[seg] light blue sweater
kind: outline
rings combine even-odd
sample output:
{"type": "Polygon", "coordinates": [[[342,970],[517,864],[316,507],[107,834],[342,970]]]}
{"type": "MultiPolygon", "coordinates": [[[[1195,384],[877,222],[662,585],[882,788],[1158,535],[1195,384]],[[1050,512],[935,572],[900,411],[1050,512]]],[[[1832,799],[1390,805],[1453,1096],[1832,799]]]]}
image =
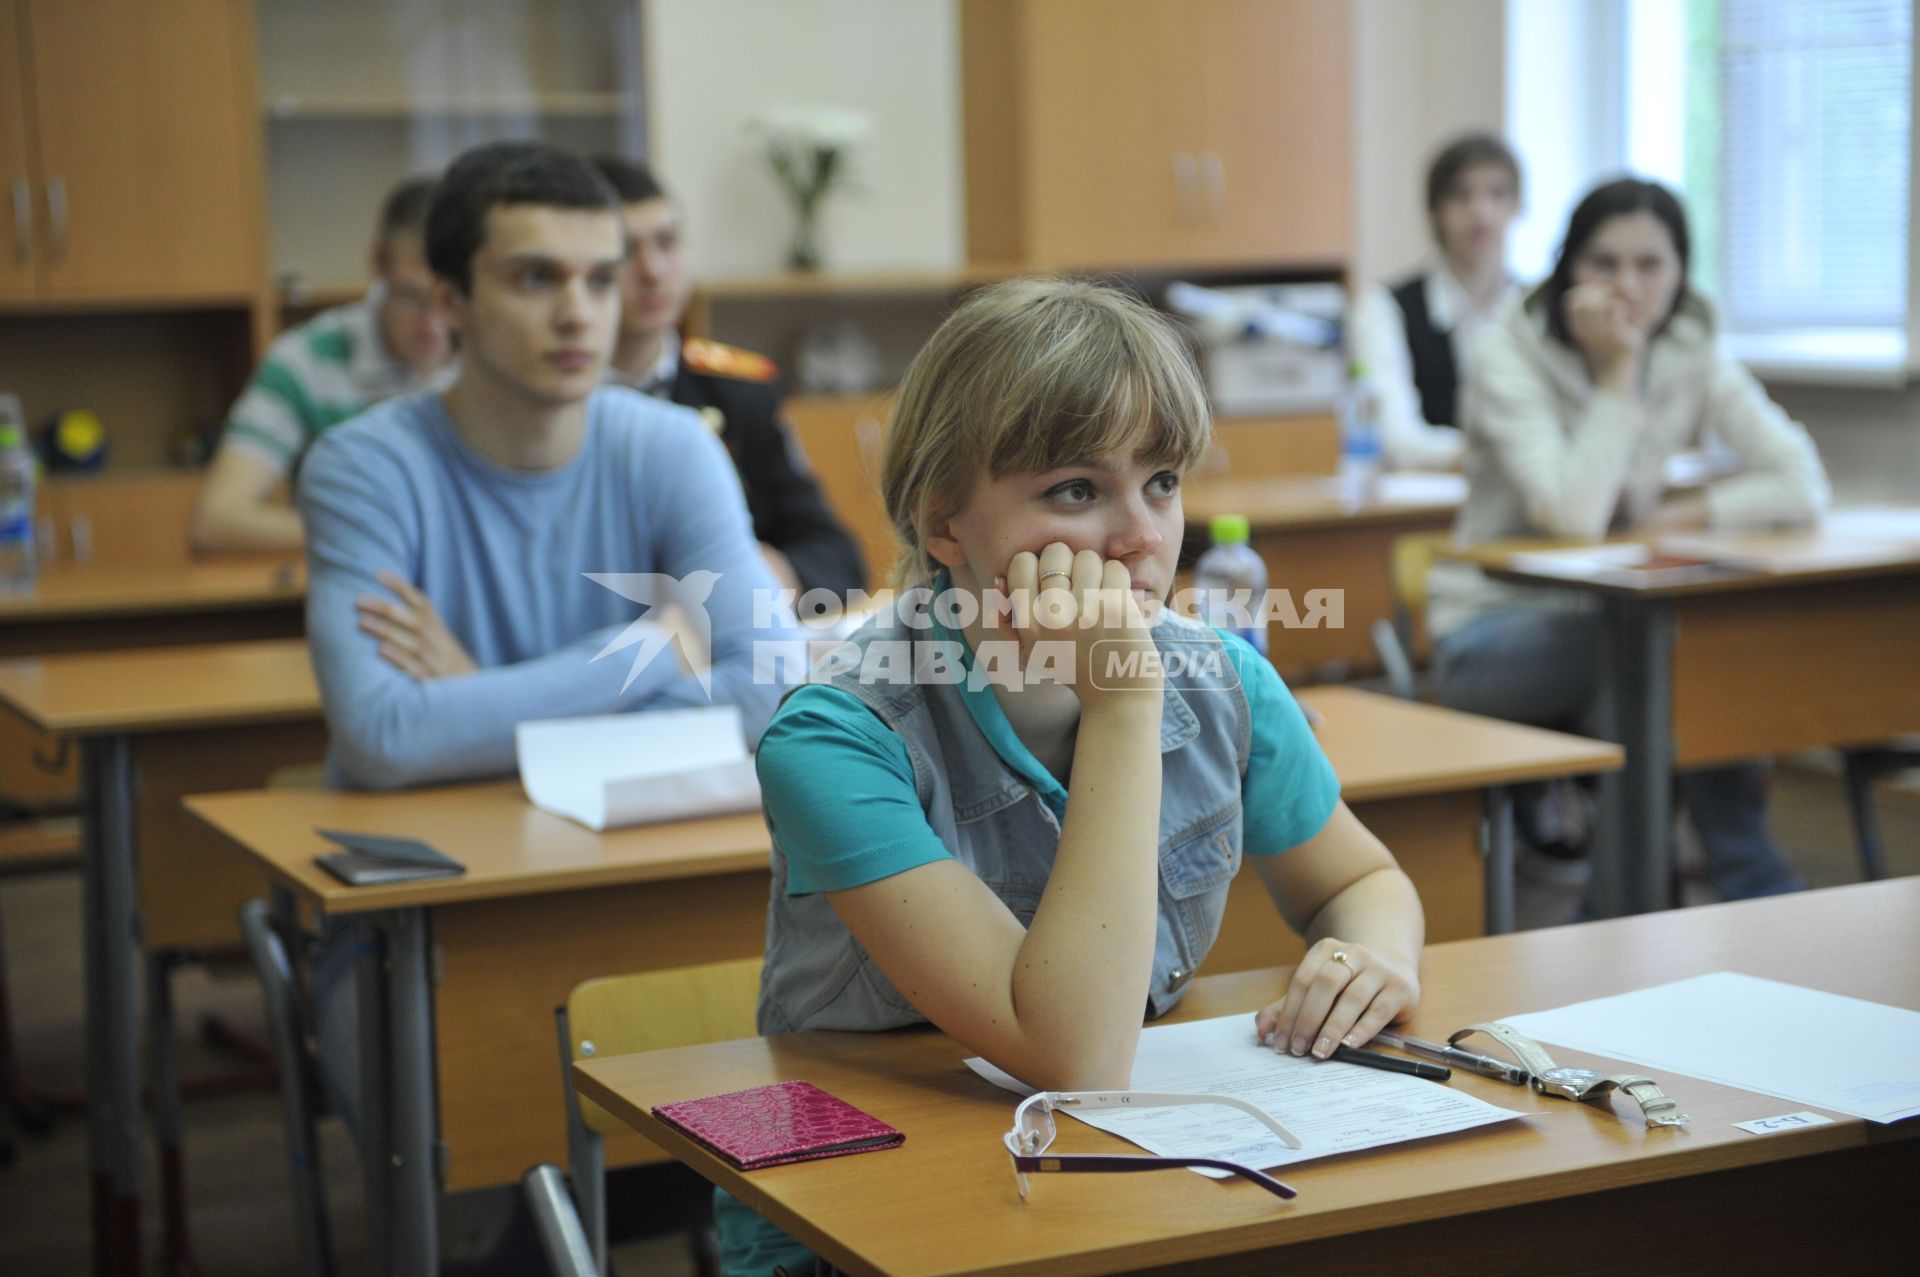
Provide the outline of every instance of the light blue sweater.
{"type": "Polygon", "coordinates": [[[645,608],[583,575],[587,573],[718,573],[705,606],[712,625],[711,701],[739,705],[750,742],[758,738],[784,690],[755,662],[756,644],[793,639],[784,617],[755,632],[755,594],[778,588],[758,552],[735,472],[720,443],[693,412],[614,387],[593,394],[583,446],[568,464],[549,472],[508,472],[478,457],[461,443],[438,397],[424,395],[390,401],[323,435],[300,471],[298,502],[306,531],[309,574],[307,629],[330,734],[329,772],[337,784],[380,790],[505,773],[514,768],[514,727],[521,720],[595,714],[643,707],[709,704],[708,695],[668,649],[644,667],[627,687],[633,648],[591,659],[645,608]],[[374,577],[385,568],[416,584],[481,669],[472,674],[421,682],[387,663],[358,624],[357,597],[388,594],[374,577]]]}

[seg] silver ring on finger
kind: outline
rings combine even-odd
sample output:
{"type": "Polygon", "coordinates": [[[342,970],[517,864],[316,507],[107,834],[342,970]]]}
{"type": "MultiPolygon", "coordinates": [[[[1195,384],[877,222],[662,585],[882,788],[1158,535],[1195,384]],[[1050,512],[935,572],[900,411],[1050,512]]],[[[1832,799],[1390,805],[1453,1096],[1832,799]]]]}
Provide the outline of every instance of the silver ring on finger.
{"type": "Polygon", "coordinates": [[[1037,578],[1038,582],[1043,582],[1052,577],[1070,578],[1070,573],[1063,570],[1055,569],[1042,572],[1037,578]]]}

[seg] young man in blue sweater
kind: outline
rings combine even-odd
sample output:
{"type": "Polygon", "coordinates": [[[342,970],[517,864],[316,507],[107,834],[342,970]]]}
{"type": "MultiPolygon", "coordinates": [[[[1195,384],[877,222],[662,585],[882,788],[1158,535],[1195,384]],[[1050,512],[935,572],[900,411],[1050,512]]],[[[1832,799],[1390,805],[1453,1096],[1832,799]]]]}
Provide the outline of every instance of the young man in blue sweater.
{"type": "MultiPolygon", "coordinates": [[[[754,605],[779,588],[757,549],[737,477],[722,446],[693,411],[601,383],[618,324],[625,236],[615,195],[588,162],[541,144],[503,143],[467,151],[444,175],[427,218],[426,245],[441,304],[462,345],[461,373],[446,393],[392,400],[321,436],[301,469],[298,499],[308,538],[308,635],[330,731],[329,777],[343,787],[388,789],[506,773],[515,767],[514,727],[520,721],[722,701],[739,706],[750,742],[757,739],[776,705],[796,637],[784,607],[754,605]],[[620,647],[597,659],[642,612],[631,576],[618,593],[587,574],[646,574],[639,583],[686,582],[693,587],[674,601],[710,622],[710,662],[701,676],[683,673],[671,647],[620,647]]],[[[323,1081],[338,1113],[359,1129],[351,946],[338,934],[324,944],[315,983],[323,1081]]]]}
{"type": "Polygon", "coordinates": [[[764,644],[792,637],[780,621],[755,631],[755,591],[778,589],[758,552],[737,479],[724,449],[694,412],[601,384],[618,328],[625,240],[617,198],[589,162],[542,144],[504,143],[469,150],[446,172],[428,215],[425,241],[441,304],[463,350],[460,376],[445,393],[393,400],[324,435],[308,455],[298,486],[310,568],[308,631],[331,734],[330,776],[342,786],[388,789],[512,771],[515,726],[519,721],[714,701],[738,705],[752,741],[779,700],[764,644]],[[712,584],[703,606],[713,640],[706,679],[682,673],[671,647],[635,670],[632,647],[594,659],[642,609],[587,574],[640,574],[712,584]]]}

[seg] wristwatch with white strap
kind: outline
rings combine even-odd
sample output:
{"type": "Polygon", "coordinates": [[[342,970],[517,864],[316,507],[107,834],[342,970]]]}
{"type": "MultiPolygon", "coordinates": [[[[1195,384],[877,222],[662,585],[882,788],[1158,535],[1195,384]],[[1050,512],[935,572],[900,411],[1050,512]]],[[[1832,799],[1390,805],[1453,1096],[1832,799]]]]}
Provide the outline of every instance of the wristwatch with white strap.
{"type": "Polygon", "coordinates": [[[1685,1126],[1691,1118],[1677,1111],[1677,1105],[1651,1077],[1634,1074],[1605,1074],[1596,1070],[1558,1065],[1542,1046],[1505,1023],[1496,1021],[1471,1025],[1452,1034],[1448,1040],[1455,1045],[1475,1033],[1485,1033],[1506,1047],[1530,1075],[1533,1088],[1545,1095],[1576,1101],[1602,1098],[1615,1088],[1639,1103],[1648,1126],[1685,1126]]]}

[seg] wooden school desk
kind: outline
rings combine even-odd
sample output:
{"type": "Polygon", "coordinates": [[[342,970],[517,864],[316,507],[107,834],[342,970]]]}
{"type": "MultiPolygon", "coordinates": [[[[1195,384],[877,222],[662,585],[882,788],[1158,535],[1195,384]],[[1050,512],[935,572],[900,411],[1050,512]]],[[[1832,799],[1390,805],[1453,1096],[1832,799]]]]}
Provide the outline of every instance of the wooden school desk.
{"type": "MultiPolygon", "coordinates": [[[[362,972],[364,1005],[385,1005],[387,1017],[363,1046],[363,1063],[376,1070],[366,1092],[388,1095],[389,1138],[405,1169],[369,1180],[374,1216],[404,1226],[441,1187],[452,1190],[514,1182],[531,1164],[564,1156],[564,1115],[551,1013],[578,981],[600,975],[756,955],[763,947],[770,843],[758,813],[596,833],[530,807],[516,781],[384,795],[275,790],[192,797],[187,809],[232,840],[299,901],[365,927],[398,961],[362,972]],[[464,877],[349,889],[312,863],[327,846],[318,827],[419,837],[467,864],[464,877]],[[417,1150],[431,1146],[436,1116],[443,1160],[438,1180],[417,1150]]],[[[1435,925],[1478,928],[1484,869],[1478,838],[1483,787],[1617,766],[1618,748],[1344,689],[1318,689],[1307,699],[1327,716],[1321,736],[1337,771],[1356,788],[1362,820],[1380,820],[1423,888],[1450,902],[1435,925]]],[[[1289,935],[1252,875],[1242,874],[1211,970],[1268,964],[1287,951],[1289,935]]],[[[609,1166],[660,1156],[638,1137],[609,1144],[609,1166]]],[[[430,1219],[403,1242],[408,1247],[431,1244],[430,1219]]]]}
{"type": "Polygon", "coordinates": [[[271,557],[247,557],[166,564],[55,564],[42,571],[31,590],[16,594],[0,593],[0,657],[246,639],[296,636],[303,631],[304,570],[296,564],[271,557]]]}
{"type": "MultiPolygon", "coordinates": [[[[261,890],[257,872],[235,884],[247,866],[207,840],[179,809],[179,796],[223,776],[242,784],[261,784],[275,767],[316,760],[325,752],[318,700],[304,641],[263,642],[0,660],[0,705],[27,728],[80,744],[83,786],[83,942],[85,946],[88,1122],[95,1195],[96,1243],[111,1264],[138,1266],[140,1191],[143,1179],[138,953],[232,944],[238,936],[233,913],[237,900],[261,890]]],[[[178,1128],[177,1089],[169,1076],[154,1086],[164,1141],[178,1128]]],[[[165,979],[156,979],[149,996],[165,999],[165,979]]]]}
{"type": "MultiPolygon", "coordinates": [[[[370,1248],[380,1271],[425,1275],[437,1271],[436,1216],[439,1191],[514,1182],[532,1163],[562,1155],[565,1127],[552,1011],[576,983],[595,975],[756,955],[763,946],[770,844],[759,812],[596,833],[528,805],[517,780],[388,795],[271,791],[190,798],[188,809],[243,848],[300,901],[353,924],[364,943],[356,975],[361,1013],[362,1164],[366,1167],[370,1248]],[[463,862],[463,877],[349,888],[312,863],[329,845],[315,827],[417,837],[463,862]]],[[[610,1166],[659,1155],[637,1139],[609,1144],[610,1166]]]]}
{"type": "Polygon", "coordinates": [[[1607,621],[1595,731],[1628,747],[1625,769],[1602,785],[1601,844],[1616,851],[1596,859],[1590,901],[1606,915],[1670,907],[1673,901],[1671,772],[1678,768],[1703,766],[1821,746],[1870,743],[1920,727],[1920,508],[1837,512],[1817,532],[1763,536],[1701,534],[1660,542],[1685,553],[1738,565],[1677,574],[1602,570],[1569,578],[1530,567],[1514,548],[1490,544],[1462,554],[1493,577],[1523,584],[1576,590],[1596,599],[1607,621]]]}
{"type": "MultiPolygon", "coordinates": [[[[1298,700],[1320,718],[1314,734],[1340,777],[1342,796],[1361,821],[1391,849],[1418,889],[1426,914],[1430,941],[1510,932],[1515,924],[1514,847],[1510,787],[1527,782],[1608,772],[1622,765],[1619,746],[1344,687],[1303,689],[1298,700]]],[[[1265,966],[1297,957],[1304,947],[1281,920],[1256,872],[1243,872],[1235,877],[1218,942],[1201,970],[1208,973],[1265,966]]]]}
{"type": "MultiPolygon", "coordinates": [[[[30,591],[0,594],[0,659],[225,641],[295,637],[304,633],[304,569],[273,555],[189,561],[183,555],[178,562],[127,562],[117,557],[78,565],[61,560],[45,566],[30,591]]],[[[29,809],[62,809],[73,804],[78,782],[75,767],[45,736],[17,723],[0,724],[0,796],[29,809]]],[[[176,535],[170,527],[152,531],[155,537],[176,535]]],[[[183,546],[186,533],[183,526],[176,532],[183,546]]]]}
{"type": "Polygon", "coordinates": [[[1376,497],[1358,504],[1343,501],[1337,481],[1331,477],[1193,478],[1184,486],[1184,508],[1191,533],[1204,544],[1208,523],[1215,514],[1238,513],[1249,518],[1252,545],[1268,567],[1270,588],[1288,590],[1297,609],[1306,610],[1306,592],[1325,588],[1345,591],[1342,628],[1285,629],[1269,624],[1269,646],[1276,666],[1289,681],[1305,678],[1338,661],[1349,671],[1372,671],[1379,666],[1369,633],[1372,621],[1394,616],[1395,595],[1390,567],[1390,546],[1403,533],[1449,529],[1466,495],[1465,478],[1456,474],[1398,474],[1383,476],[1376,497]]]}
{"type": "MultiPolygon", "coordinates": [[[[880,1034],[810,1033],[587,1061],[573,1066],[579,1089],[850,1274],[898,1277],[1065,1276],[1119,1272],[1249,1274],[1377,1271],[1455,1273],[1526,1270],[1555,1272],[1896,1271],[1911,1264],[1911,1187],[1920,1177],[1920,1120],[1882,1127],[1833,1113],[1834,1123],[1756,1137],[1732,1126],[1809,1107],[1673,1074],[1658,1079],[1693,1121],[1683,1129],[1647,1129],[1632,1101],[1584,1105],[1546,1098],[1456,1069],[1450,1085],[1530,1116],[1491,1127],[1301,1164],[1281,1173],[1300,1195],[1284,1203],[1248,1184],[1210,1181],[1181,1170],[1132,1175],[1040,1174],[1022,1204],[1002,1141],[1017,1099],[964,1070],[965,1048],[931,1029],[880,1034]],[[893,1150],[740,1173],[652,1117],[653,1106],[791,1079],[805,1079],[905,1131],[906,1143],[893,1150]]],[[[1423,998],[1407,1031],[1434,1040],[1466,1024],[1728,969],[1920,1010],[1920,879],[1909,879],[1432,946],[1423,960],[1423,998]]],[[[1171,1019],[1251,1013],[1283,987],[1284,969],[1199,979],[1171,1019]]],[[[1056,1146],[1063,1153],[1125,1154],[1138,1148],[1065,1119],[1056,1146]]],[[[1560,1063],[1597,1064],[1596,1058],[1554,1048],[1560,1063]]],[[[1845,1050],[1809,1027],[1809,1048],[1845,1050]]]]}

